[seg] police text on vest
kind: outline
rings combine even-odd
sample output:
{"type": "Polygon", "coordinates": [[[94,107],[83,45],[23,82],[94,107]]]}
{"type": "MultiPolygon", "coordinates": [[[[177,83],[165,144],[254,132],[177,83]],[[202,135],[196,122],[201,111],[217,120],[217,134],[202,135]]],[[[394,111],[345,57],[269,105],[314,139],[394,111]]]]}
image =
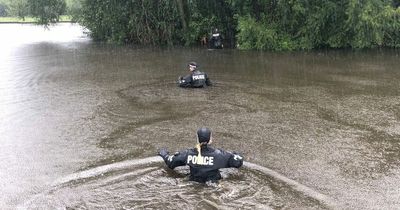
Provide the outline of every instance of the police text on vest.
{"type": "Polygon", "coordinates": [[[193,80],[196,80],[205,79],[205,75],[194,75],[192,76],[193,80]]]}
{"type": "Polygon", "coordinates": [[[187,164],[192,163],[192,164],[203,165],[211,165],[215,164],[213,162],[214,157],[204,156],[199,157],[194,155],[189,155],[187,159],[187,164]]]}

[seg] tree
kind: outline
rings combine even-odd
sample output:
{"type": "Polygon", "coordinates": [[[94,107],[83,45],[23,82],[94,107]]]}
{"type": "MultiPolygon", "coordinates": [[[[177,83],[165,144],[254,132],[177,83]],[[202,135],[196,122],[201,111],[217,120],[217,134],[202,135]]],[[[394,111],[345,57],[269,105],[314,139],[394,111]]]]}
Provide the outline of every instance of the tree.
{"type": "Polygon", "coordinates": [[[244,4],[244,13],[239,20],[239,31],[237,35],[240,48],[249,49],[267,49],[271,50],[302,49],[312,49],[325,47],[332,48],[368,48],[386,46],[398,46],[400,39],[399,33],[400,29],[398,20],[400,10],[393,8],[392,4],[399,0],[325,0],[316,2],[314,1],[300,0],[296,1],[290,0],[272,0],[258,1],[252,0],[249,5],[244,4]],[[246,11],[254,11],[254,2],[258,4],[260,8],[272,8],[260,10],[261,14],[246,11]],[[276,5],[272,7],[269,5],[276,5]]]}
{"type": "MultiPolygon", "coordinates": [[[[68,12],[84,26],[89,29],[93,38],[97,40],[128,43],[160,45],[193,45],[200,42],[201,38],[209,35],[214,28],[218,28],[220,33],[224,35],[225,44],[245,49],[276,50],[289,50],[327,48],[366,48],[386,46],[399,47],[400,37],[399,8],[399,0],[323,0],[319,1],[299,0],[128,0],[68,0],[68,12]]],[[[65,13],[65,0],[14,0],[13,3],[28,1],[31,14],[39,18],[40,24],[48,24],[57,21],[59,15],[65,13]]]]}
{"type": "Polygon", "coordinates": [[[189,19],[188,8],[187,1],[185,0],[175,0],[177,1],[178,9],[182,24],[183,30],[185,32],[187,32],[188,25],[189,19]]]}
{"type": "Polygon", "coordinates": [[[28,4],[30,9],[30,14],[35,17],[38,18],[38,23],[40,24],[47,25],[59,21],[59,16],[65,13],[66,9],[66,4],[65,0],[28,0],[28,4]]]}
{"type": "Polygon", "coordinates": [[[8,6],[6,4],[2,3],[0,3],[0,17],[4,17],[8,15],[7,9],[8,11],[8,6]]]}
{"type": "Polygon", "coordinates": [[[29,13],[29,5],[27,1],[28,0],[12,0],[14,1],[10,1],[9,8],[10,6],[10,15],[13,16],[19,17],[23,19],[24,20],[27,15],[28,17],[29,13]]]}
{"type": "Polygon", "coordinates": [[[400,7],[400,0],[393,0],[392,5],[394,5],[392,6],[396,8],[400,7]]]}
{"type": "Polygon", "coordinates": [[[82,5],[81,0],[66,0],[66,14],[72,16],[74,20],[78,20],[77,17],[79,17],[79,13],[80,13],[82,9],[82,5]]]}

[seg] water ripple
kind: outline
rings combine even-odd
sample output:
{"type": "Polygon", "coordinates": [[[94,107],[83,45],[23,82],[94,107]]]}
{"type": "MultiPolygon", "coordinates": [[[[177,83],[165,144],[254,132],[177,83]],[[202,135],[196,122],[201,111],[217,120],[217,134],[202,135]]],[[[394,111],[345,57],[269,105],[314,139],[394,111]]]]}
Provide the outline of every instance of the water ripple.
{"type": "Polygon", "coordinates": [[[162,159],[158,157],[150,157],[142,159],[130,160],[102,166],[75,173],[57,180],[52,184],[49,191],[37,195],[18,208],[41,209],[63,209],[67,208],[80,209],[114,208],[123,209],[141,209],[145,208],[160,209],[227,209],[237,208],[246,209],[263,209],[302,208],[323,209],[336,208],[335,202],[328,197],[311,189],[272,170],[246,161],[242,169],[222,169],[223,180],[217,185],[205,185],[191,182],[187,180],[188,167],[180,167],[175,170],[166,170],[162,163],[162,159]]]}

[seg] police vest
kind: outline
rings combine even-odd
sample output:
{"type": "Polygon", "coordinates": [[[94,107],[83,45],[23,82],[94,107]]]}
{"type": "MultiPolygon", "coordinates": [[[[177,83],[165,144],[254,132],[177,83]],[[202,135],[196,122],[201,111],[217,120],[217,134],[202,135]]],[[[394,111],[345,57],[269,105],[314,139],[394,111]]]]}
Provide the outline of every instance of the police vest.
{"type": "Polygon", "coordinates": [[[205,86],[206,82],[206,75],[204,73],[200,72],[196,73],[195,72],[192,76],[192,85],[195,87],[200,87],[205,86]]]}

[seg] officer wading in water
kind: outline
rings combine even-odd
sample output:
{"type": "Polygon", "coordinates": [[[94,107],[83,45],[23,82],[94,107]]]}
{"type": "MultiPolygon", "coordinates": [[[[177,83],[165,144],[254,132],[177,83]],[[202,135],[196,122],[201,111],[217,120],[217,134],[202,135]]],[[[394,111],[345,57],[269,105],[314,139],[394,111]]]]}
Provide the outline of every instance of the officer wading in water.
{"type": "Polygon", "coordinates": [[[163,158],[166,164],[169,168],[174,169],[175,167],[187,165],[190,167],[190,175],[189,177],[190,181],[194,181],[202,183],[210,182],[216,182],[222,178],[219,169],[224,168],[228,168],[233,167],[238,168],[242,166],[243,162],[243,158],[240,154],[232,153],[219,149],[212,148],[212,147],[208,145],[212,143],[212,137],[211,130],[203,127],[197,131],[198,143],[195,148],[182,151],[178,152],[173,155],[169,155],[169,152],[164,148],[160,150],[158,154],[163,158]]]}
{"type": "Polygon", "coordinates": [[[199,88],[207,86],[211,86],[211,82],[207,74],[198,70],[197,69],[198,66],[196,62],[190,62],[188,65],[190,73],[184,77],[179,77],[178,82],[179,87],[183,87],[185,88],[190,87],[195,88],[199,88]]]}

